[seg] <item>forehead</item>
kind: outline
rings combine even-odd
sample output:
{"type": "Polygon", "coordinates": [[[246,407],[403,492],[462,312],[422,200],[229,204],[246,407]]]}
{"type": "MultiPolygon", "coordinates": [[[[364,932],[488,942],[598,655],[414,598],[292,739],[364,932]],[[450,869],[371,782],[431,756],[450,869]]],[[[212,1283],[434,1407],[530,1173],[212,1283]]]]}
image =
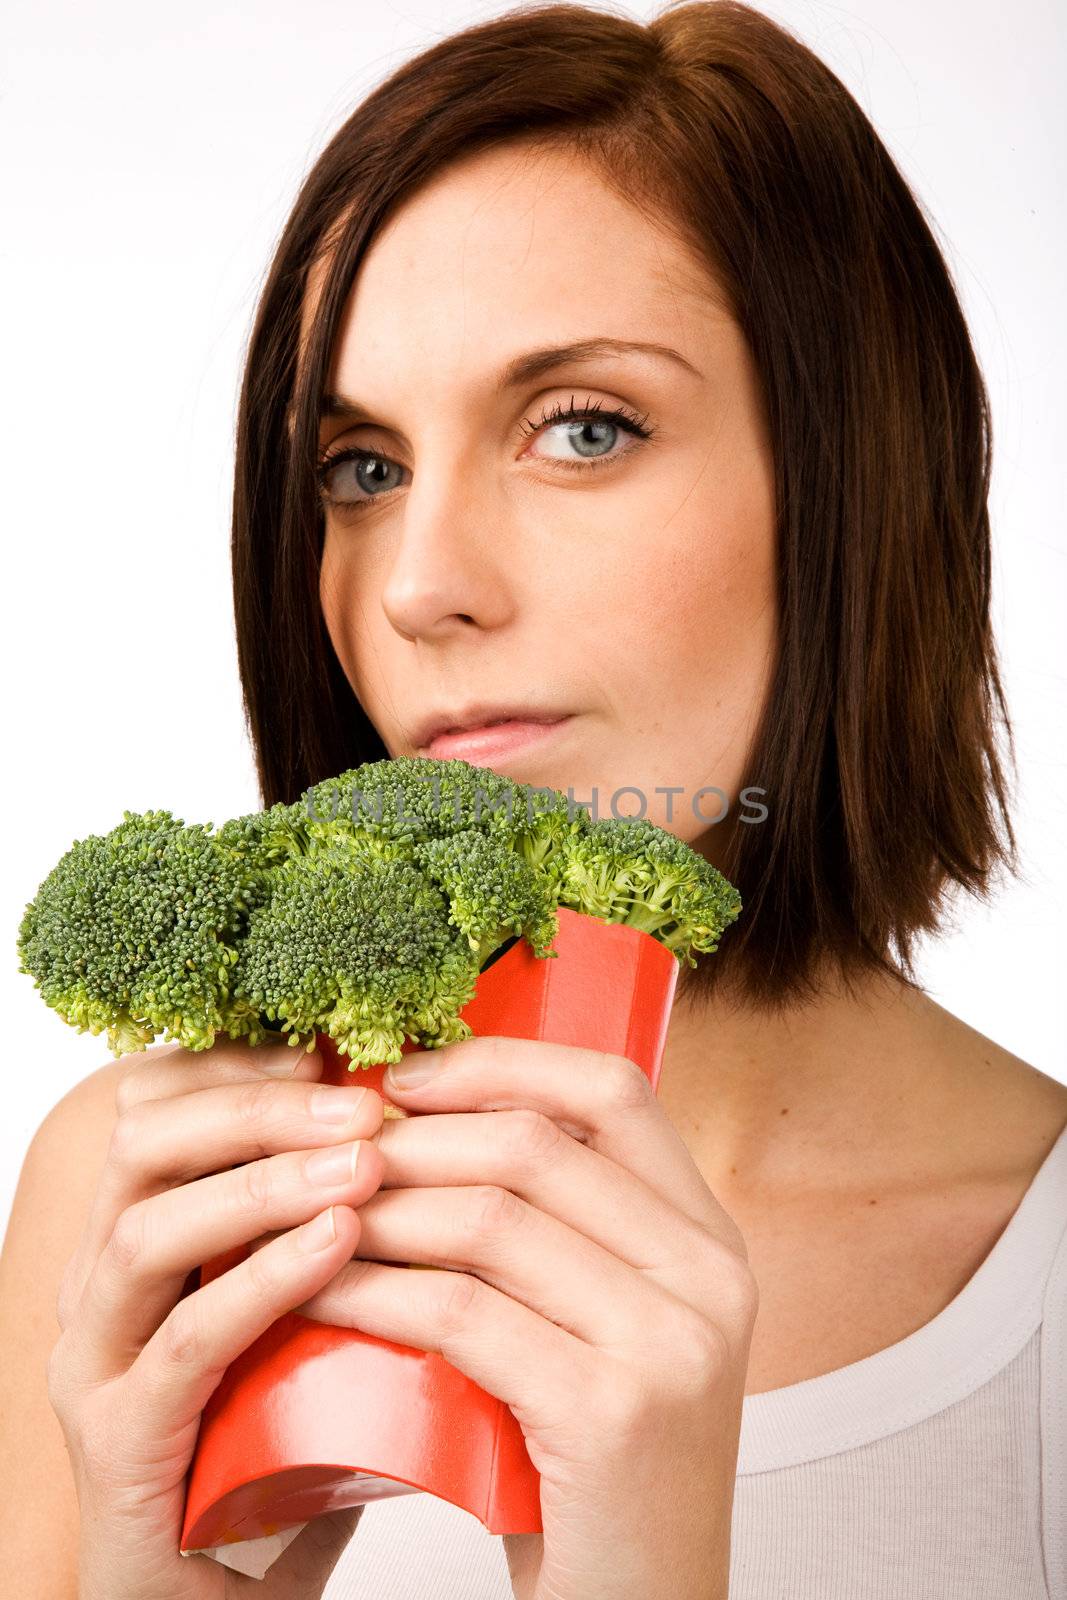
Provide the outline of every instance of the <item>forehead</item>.
{"type": "MultiPolygon", "coordinates": [[[[516,349],[580,339],[593,332],[622,339],[665,339],[696,361],[716,322],[730,319],[720,289],[709,268],[666,221],[623,197],[590,162],[571,150],[518,147],[488,149],[451,164],[404,203],[374,237],[362,261],[337,329],[327,388],[363,391],[380,376],[399,381],[420,371],[424,385],[430,371],[496,371],[516,349]]],[[[301,317],[301,340],[305,339],[331,259],[327,254],[310,271],[301,317]]]]}

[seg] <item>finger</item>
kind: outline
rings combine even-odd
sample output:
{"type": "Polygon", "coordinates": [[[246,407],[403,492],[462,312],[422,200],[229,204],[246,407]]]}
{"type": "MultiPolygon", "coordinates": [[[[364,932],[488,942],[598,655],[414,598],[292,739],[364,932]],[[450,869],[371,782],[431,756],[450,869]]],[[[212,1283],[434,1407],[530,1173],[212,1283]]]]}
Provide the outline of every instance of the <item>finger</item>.
{"type": "Polygon", "coordinates": [[[382,1124],[383,1097],[367,1086],[334,1086],[298,1081],[284,1083],[254,1074],[237,1081],[167,1098],[148,1097],[134,1102],[118,1117],[81,1241],[64,1274],[57,1312],[61,1328],[77,1305],[88,1278],[122,1212],[131,1205],[174,1184],[282,1150],[308,1148],[333,1140],[374,1137],[382,1124]],[[350,1107],[347,1120],[323,1121],[320,1112],[335,1105],[350,1107]]]}
{"type": "MultiPolygon", "coordinates": [[[[403,1262],[407,1248],[424,1251],[421,1234],[413,1242],[392,1232],[407,1221],[406,1211],[389,1209],[384,1191],[411,1193],[416,1203],[428,1187],[479,1185],[505,1189],[536,1210],[586,1238],[661,1289],[708,1316],[718,1308],[718,1268],[731,1269],[733,1256],[708,1231],[651,1187],[645,1169],[640,1176],[569,1136],[546,1114],[525,1108],[485,1115],[479,1113],[425,1114],[383,1127],[377,1145],[385,1167],[377,1195],[364,1212],[360,1256],[378,1260],[403,1262]]],[[[421,1224],[423,1211],[411,1218],[413,1229],[421,1224]]],[[[513,1285],[491,1277],[510,1294],[513,1285]]],[[[416,1259],[430,1263],[431,1258],[419,1252],[416,1259]]]]}
{"type": "Polygon", "coordinates": [[[221,1083],[247,1081],[264,1077],[310,1080],[320,1077],[324,1063],[323,1052],[296,1046],[263,1043],[253,1047],[245,1041],[218,1040],[210,1049],[196,1052],[187,1050],[174,1043],[153,1047],[134,1056],[119,1077],[116,1094],[116,1107],[120,1113],[142,1100],[169,1098],[221,1083]]]}
{"type": "Polygon", "coordinates": [[[87,1281],[76,1315],[80,1338],[92,1355],[95,1381],[122,1374],[179,1301],[185,1280],[194,1268],[242,1245],[266,1227],[289,1229],[319,1213],[326,1202],[358,1207],[373,1192],[381,1175],[382,1160],[374,1145],[360,1140],[307,1153],[286,1153],[188,1183],[125,1209],[87,1281]]]}
{"type": "Polygon", "coordinates": [[[148,1459],[157,1459],[162,1439],[176,1452],[187,1446],[191,1457],[203,1409],[228,1366],[275,1322],[336,1272],[358,1241],[359,1219],[351,1208],[336,1204],[317,1214],[309,1223],[288,1233],[178,1302],[130,1367],[124,1385],[127,1415],[122,1444],[132,1460],[140,1449],[150,1451],[148,1459]]]}
{"type": "Polygon", "coordinates": [[[435,1069],[424,1083],[405,1090],[388,1069],[382,1080],[384,1093],[408,1109],[419,1112],[513,1109],[525,1106],[542,1112],[563,1129],[611,1161],[639,1174],[658,1194],[733,1249],[744,1251],[739,1230],[712,1194],[685,1143],[659,1103],[648,1079],[637,1065],[625,1057],[575,1046],[486,1035],[457,1041],[431,1051],[408,1053],[404,1062],[427,1062],[435,1069]]]}
{"type": "Polygon", "coordinates": [[[341,1327],[350,1327],[412,1348],[436,1352],[490,1394],[508,1404],[528,1437],[547,1427],[581,1423],[594,1383],[603,1384],[604,1356],[577,1337],[474,1276],[452,1271],[411,1272],[399,1267],[357,1260],[342,1265],[332,1280],[295,1308],[300,1314],[341,1327]]]}
{"type": "MultiPolygon", "coordinates": [[[[589,1345],[631,1359],[653,1359],[695,1331],[702,1314],[686,1300],[686,1263],[676,1257],[670,1287],[650,1279],[579,1230],[528,1204],[507,1188],[480,1185],[468,1187],[398,1189],[373,1194],[361,1208],[360,1262],[416,1261],[428,1266],[471,1273],[589,1345]]],[[[357,1316],[363,1311],[358,1267],[351,1276],[345,1272],[318,1297],[325,1321],[352,1288],[357,1316]]],[[[700,1277],[689,1257],[688,1278],[700,1277]]]]}

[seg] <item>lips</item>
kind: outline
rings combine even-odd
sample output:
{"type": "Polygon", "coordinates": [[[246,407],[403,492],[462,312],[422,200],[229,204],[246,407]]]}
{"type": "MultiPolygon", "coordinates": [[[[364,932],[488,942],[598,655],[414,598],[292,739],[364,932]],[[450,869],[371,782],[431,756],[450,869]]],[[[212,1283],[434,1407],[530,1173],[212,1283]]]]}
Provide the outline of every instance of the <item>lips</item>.
{"type": "Polygon", "coordinates": [[[551,738],[558,729],[570,720],[568,715],[550,720],[533,720],[526,718],[509,718],[490,724],[438,733],[420,750],[420,754],[439,760],[462,759],[473,765],[495,765],[535,744],[540,744],[551,738]]]}
{"type": "Polygon", "coordinates": [[[430,746],[442,735],[474,734],[483,732],[494,726],[554,724],[566,718],[571,714],[563,710],[517,705],[491,705],[471,706],[464,711],[435,713],[428,716],[415,728],[415,742],[419,754],[428,754],[430,746]]]}

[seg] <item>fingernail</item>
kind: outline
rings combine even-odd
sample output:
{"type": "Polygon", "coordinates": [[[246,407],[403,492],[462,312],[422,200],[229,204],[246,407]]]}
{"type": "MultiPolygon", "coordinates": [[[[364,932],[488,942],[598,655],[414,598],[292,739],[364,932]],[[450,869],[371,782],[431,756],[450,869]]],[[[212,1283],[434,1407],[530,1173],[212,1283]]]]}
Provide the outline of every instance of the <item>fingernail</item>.
{"type": "Polygon", "coordinates": [[[420,1054],[387,1066],[385,1079],[389,1087],[402,1090],[417,1086],[427,1081],[438,1069],[438,1064],[429,1054],[420,1054]]]}
{"type": "Polygon", "coordinates": [[[333,1205],[302,1226],[298,1231],[298,1241],[302,1251],[311,1252],[327,1247],[336,1240],[336,1230],[333,1205]]]}
{"type": "Polygon", "coordinates": [[[305,1174],[310,1181],[317,1184],[343,1184],[354,1180],[361,1147],[358,1141],[351,1144],[316,1151],[309,1155],[305,1163],[305,1174]]]}
{"type": "Polygon", "coordinates": [[[310,1102],[310,1112],[315,1119],[332,1124],[344,1123],[351,1120],[368,1091],[364,1088],[329,1086],[320,1086],[313,1095],[310,1102]]]}
{"type": "Polygon", "coordinates": [[[301,1047],[272,1045],[258,1047],[258,1058],[263,1072],[274,1077],[284,1078],[293,1076],[299,1063],[307,1052],[307,1045],[301,1047]]]}

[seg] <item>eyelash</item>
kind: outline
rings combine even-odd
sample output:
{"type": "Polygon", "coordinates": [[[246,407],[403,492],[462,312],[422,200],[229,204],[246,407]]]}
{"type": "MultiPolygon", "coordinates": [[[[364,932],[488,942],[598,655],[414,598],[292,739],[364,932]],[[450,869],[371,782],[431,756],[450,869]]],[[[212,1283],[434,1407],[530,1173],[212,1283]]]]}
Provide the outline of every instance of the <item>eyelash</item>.
{"type": "MultiPolygon", "coordinates": [[[[657,430],[647,424],[648,414],[640,416],[625,407],[604,408],[601,402],[591,402],[582,407],[575,407],[572,394],[570,405],[564,407],[558,400],[551,413],[542,408],[542,416],[536,424],[524,418],[524,427],[520,430],[522,437],[531,437],[545,427],[569,421],[584,420],[608,421],[616,424],[624,431],[643,440],[649,440],[657,430]]],[[[316,463],[315,472],[320,491],[326,499],[327,478],[337,465],[347,460],[390,460],[383,453],[353,446],[346,446],[336,450],[324,452],[316,463]]],[[[619,454],[570,462],[555,459],[554,464],[566,470],[583,470],[611,464],[630,452],[629,448],[619,454]]],[[[347,512],[363,507],[384,496],[368,496],[355,502],[338,502],[339,507],[347,512]]]]}
{"type": "MultiPolygon", "coordinates": [[[[589,402],[583,407],[575,407],[572,395],[570,404],[565,408],[558,401],[550,414],[543,409],[538,423],[534,424],[525,419],[524,427],[528,425],[529,433],[523,432],[524,437],[531,436],[545,426],[573,420],[606,420],[614,422],[632,434],[645,439],[649,438],[655,430],[646,426],[648,416],[640,417],[624,407],[604,409],[602,402],[589,402]]],[[[592,458],[587,462],[573,463],[579,466],[598,464],[600,460],[616,459],[611,458],[592,458]]]]}

